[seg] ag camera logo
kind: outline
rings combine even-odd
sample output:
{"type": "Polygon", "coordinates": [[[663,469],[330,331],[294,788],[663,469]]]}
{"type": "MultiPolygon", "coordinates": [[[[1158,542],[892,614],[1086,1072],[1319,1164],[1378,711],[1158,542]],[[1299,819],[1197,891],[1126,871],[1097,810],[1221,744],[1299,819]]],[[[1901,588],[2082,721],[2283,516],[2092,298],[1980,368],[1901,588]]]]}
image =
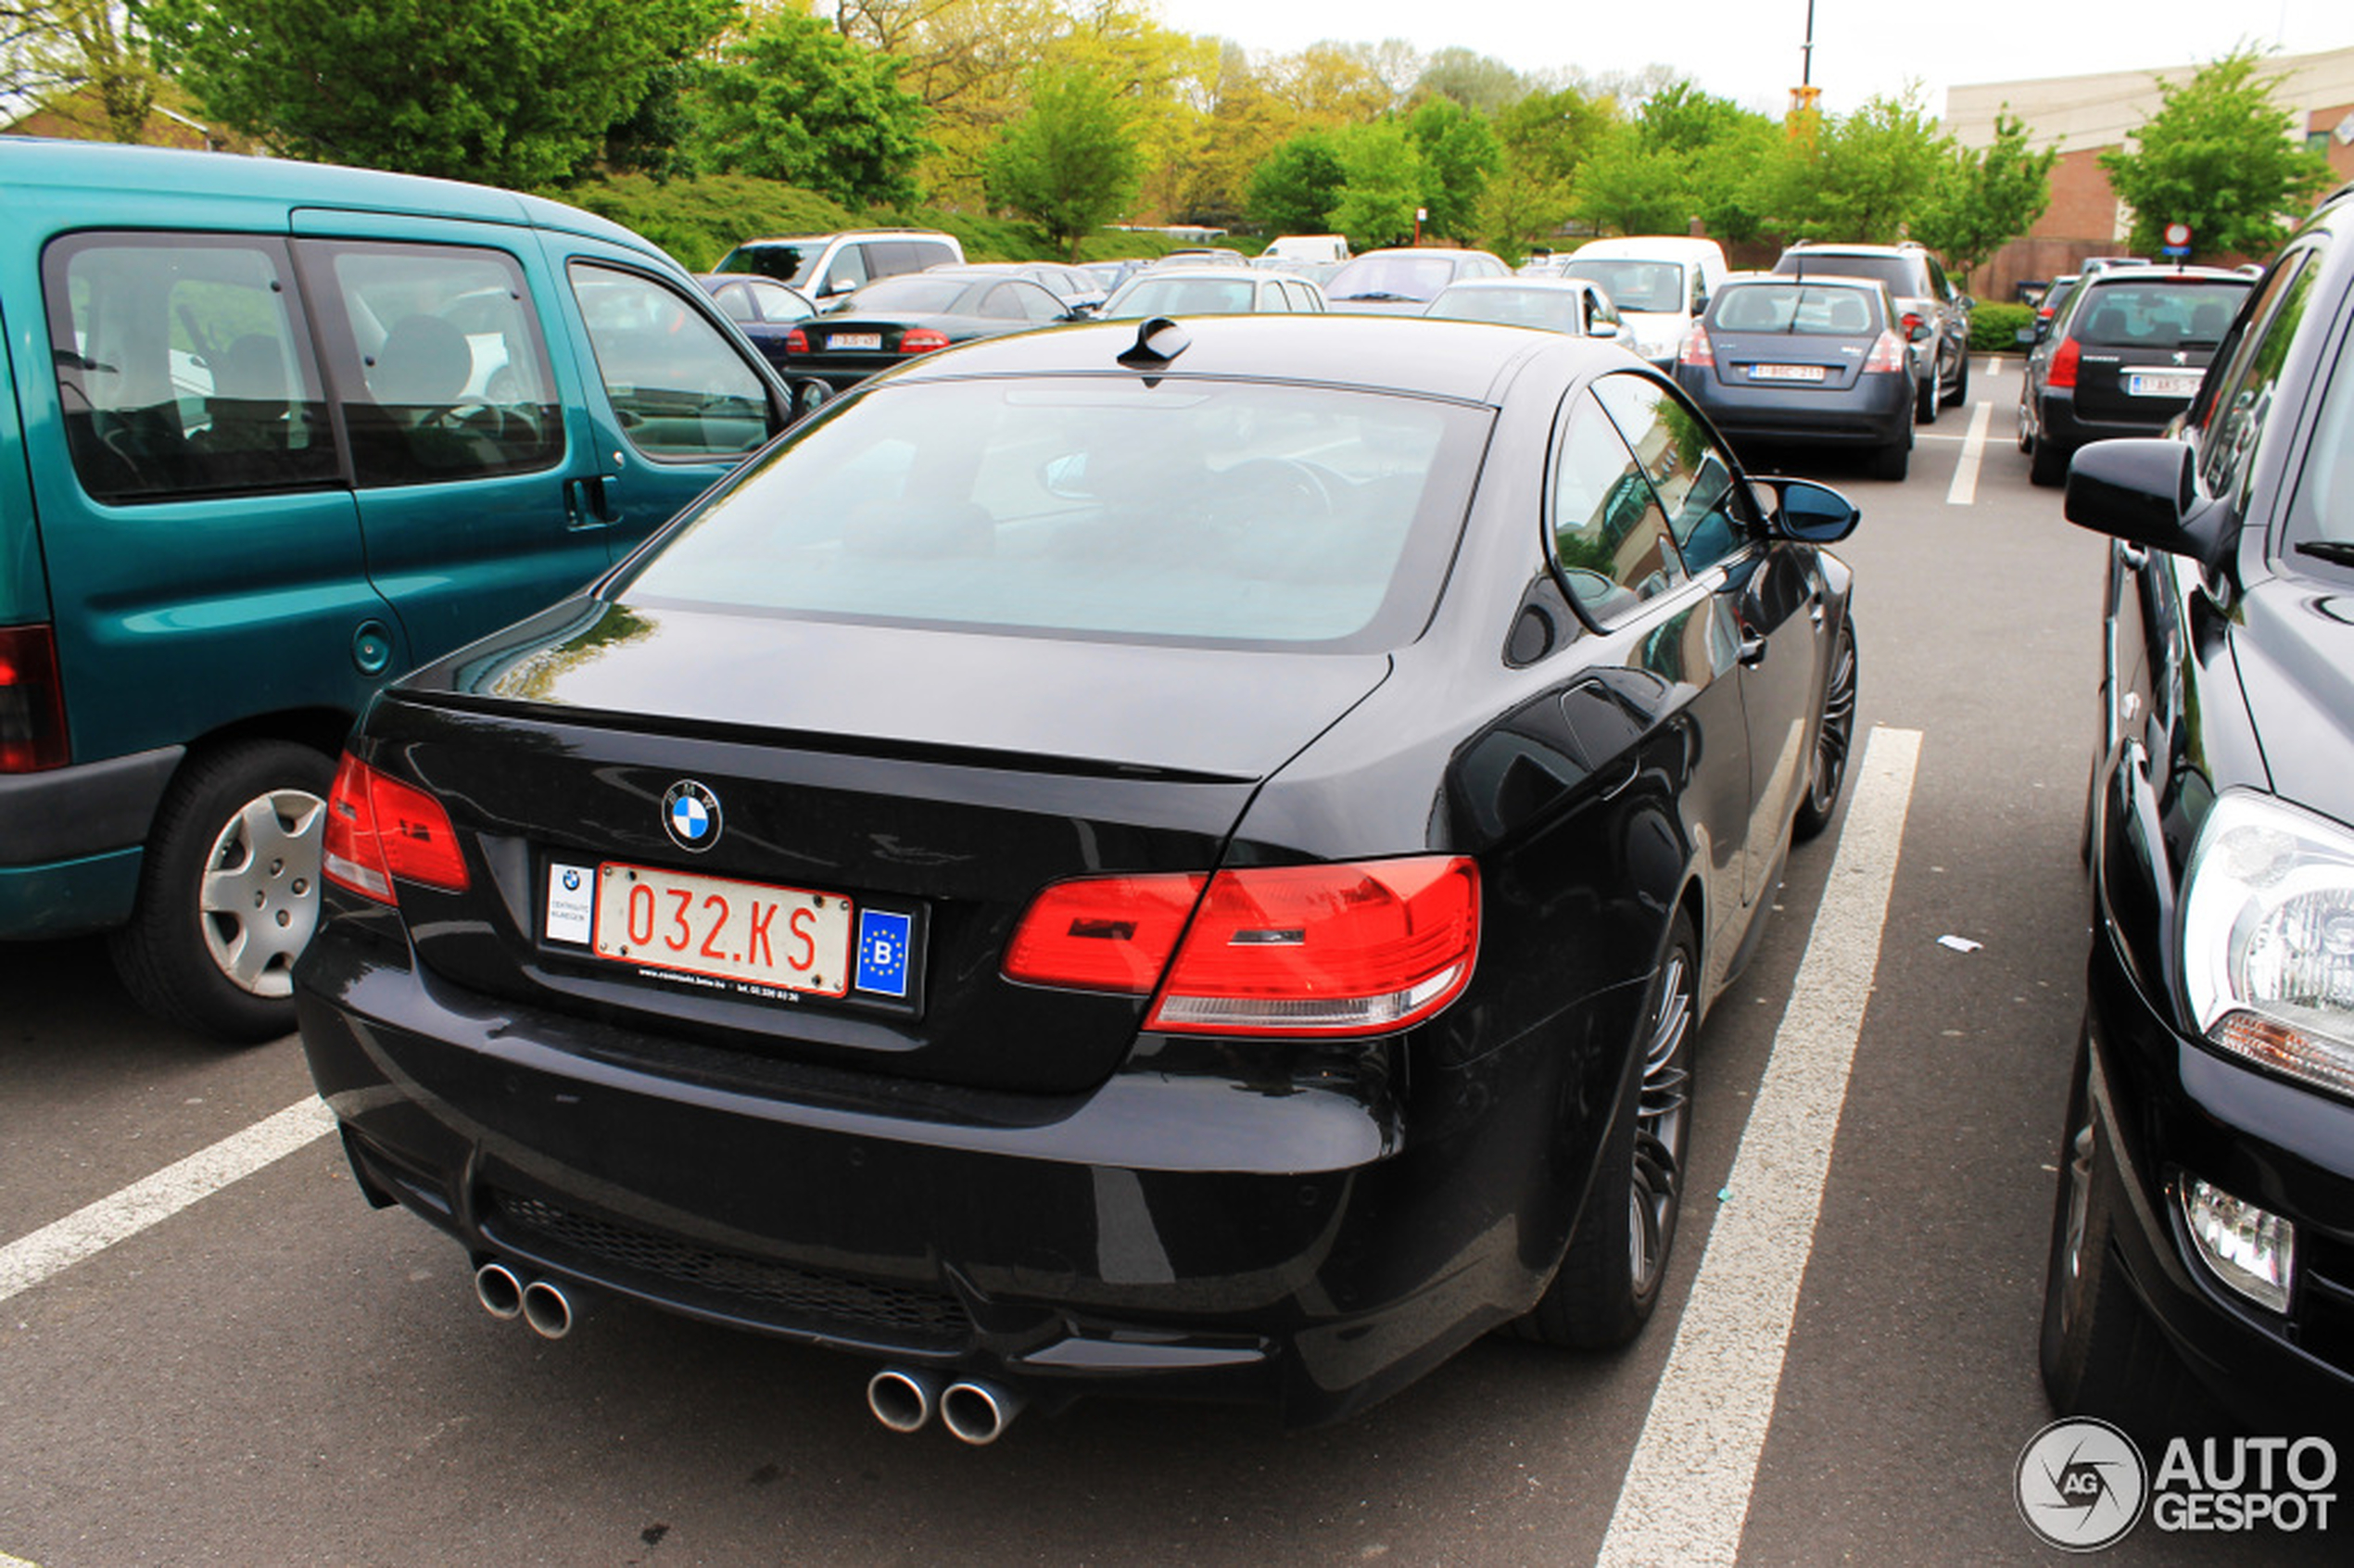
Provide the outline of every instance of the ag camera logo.
{"type": "Polygon", "coordinates": [[[2015,1475],[2014,1498],[2022,1520],[2044,1542],[2066,1551],[2085,1552],[2101,1549],[2122,1538],[2141,1518],[2148,1498],[2148,1471],[2137,1446],[2122,1431],[2107,1423],[2086,1418],[2055,1422],[2036,1434],[2021,1452],[2015,1475]]]}

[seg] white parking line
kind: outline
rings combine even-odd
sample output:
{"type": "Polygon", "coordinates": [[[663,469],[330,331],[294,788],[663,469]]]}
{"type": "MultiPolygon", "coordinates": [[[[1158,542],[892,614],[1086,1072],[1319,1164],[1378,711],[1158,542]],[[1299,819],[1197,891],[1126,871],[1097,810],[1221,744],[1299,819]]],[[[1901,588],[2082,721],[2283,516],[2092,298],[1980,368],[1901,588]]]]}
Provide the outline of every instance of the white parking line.
{"type": "Polygon", "coordinates": [[[1821,1205],[1836,1126],[1873,977],[1921,741],[1916,729],[1875,728],[1860,763],[1835,859],[1697,1277],[1625,1480],[1598,1562],[1614,1568],[1734,1563],[1821,1205]]]}
{"type": "Polygon", "coordinates": [[[69,1267],[171,1216],[197,1201],[318,1139],[335,1127],[334,1115],[313,1095],[68,1216],[0,1248],[0,1302],[42,1283],[69,1267]]]}
{"type": "Polygon", "coordinates": [[[1974,503],[1976,484],[1992,417],[1993,404],[1988,400],[1981,400],[1975,405],[1965,445],[1946,498],[1948,505],[1968,505],[1974,503]]]}
{"type": "Polygon", "coordinates": [[[35,1563],[0,1552],[0,1568],[40,1568],[35,1563]]]}

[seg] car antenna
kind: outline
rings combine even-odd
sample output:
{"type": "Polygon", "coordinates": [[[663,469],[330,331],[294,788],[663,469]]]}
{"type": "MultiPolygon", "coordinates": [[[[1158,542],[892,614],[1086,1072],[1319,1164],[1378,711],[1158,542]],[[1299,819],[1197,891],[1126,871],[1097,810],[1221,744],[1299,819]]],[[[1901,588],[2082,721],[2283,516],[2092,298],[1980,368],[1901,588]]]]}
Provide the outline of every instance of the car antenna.
{"type": "Polygon", "coordinates": [[[1140,322],[1134,344],[1116,357],[1120,364],[1140,369],[1167,365],[1190,346],[1191,338],[1177,322],[1166,317],[1151,317],[1140,322]]]}

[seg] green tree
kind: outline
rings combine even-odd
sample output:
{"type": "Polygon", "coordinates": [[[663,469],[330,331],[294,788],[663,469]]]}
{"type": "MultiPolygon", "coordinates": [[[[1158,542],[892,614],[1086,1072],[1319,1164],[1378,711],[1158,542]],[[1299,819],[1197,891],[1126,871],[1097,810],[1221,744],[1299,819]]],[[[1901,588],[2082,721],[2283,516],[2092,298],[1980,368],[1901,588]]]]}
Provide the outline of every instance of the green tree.
{"type": "Polygon", "coordinates": [[[1996,114],[1994,141],[1984,149],[1957,149],[1954,170],[1943,186],[1943,198],[1916,218],[1911,226],[1912,236],[1940,254],[1951,272],[1965,279],[2006,243],[2026,234],[2049,205],[2049,173],[2058,156],[2057,145],[2039,153],[2028,150],[2028,128],[2006,109],[1996,114]]]}
{"type": "Polygon", "coordinates": [[[1141,179],[1141,163],[1129,107],[1103,78],[1089,70],[1049,68],[1033,77],[1029,112],[1007,129],[987,158],[983,175],[991,201],[1034,222],[1052,243],[1063,245],[1076,261],[1082,240],[1097,227],[1120,216],[1133,198],[1141,179]]]}
{"type": "Polygon", "coordinates": [[[1474,114],[1451,99],[1443,97],[1427,100],[1406,119],[1407,129],[1421,153],[1426,178],[1421,204],[1429,213],[1425,231],[1467,240],[1477,234],[1480,199],[1487,182],[1501,161],[1501,145],[1488,120],[1474,114]]]}
{"type": "Polygon", "coordinates": [[[1251,176],[1248,186],[1248,211],[1252,221],[1272,234],[1331,233],[1332,214],[1339,203],[1348,178],[1335,133],[1311,130],[1297,134],[1275,148],[1251,176]]]}
{"type": "Polygon", "coordinates": [[[1449,98],[1477,115],[1491,116],[1529,93],[1528,83],[1512,67],[1502,61],[1460,46],[1438,49],[1428,57],[1414,88],[1417,94],[1449,98]]]}
{"type": "Polygon", "coordinates": [[[1427,167],[1418,143],[1402,124],[1386,121],[1348,127],[1335,134],[1336,149],[1344,175],[1344,189],[1330,216],[1331,225],[1348,237],[1353,248],[1363,250],[1400,242],[1411,236],[1429,181],[1427,167]]]}
{"type": "Polygon", "coordinates": [[[601,157],[608,130],[635,117],[665,67],[705,46],[736,16],[736,0],[469,0],[462,6],[430,0],[151,0],[143,7],[162,65],[177,71],[213,117],[291,156],[528,187],[561,183],[586,171],[601,157]]]}
{"type": "Polygon", "coordinates": [[[1686,232],[1698,202],[1690,168],[1694,155],[1649,145],[1636,126],[1621,125],[1613,129],[1580,164],[1573,183],[1573,215],[1600,231],[1636,234],[1680,234],[1686,232]]]}
{"type": "Polygon", "coordinates": [[[139,141],[161,84],[137,10],[121,0],[31,0],[24,4],[0,3],[0,99],[42,98],[56,102],[70,95],[85,92],[95,104],[107,137],[121,143],[139,141]]]}
{"type": "Polygon", "coordinates": [[[2202,253],[2267,254],[2282,238],[2282,220],[2300,212],[2332,177],[2326,160],[2288,140],[2291,118],[2271,96],[2280,79],[2259,76],[2259,54],[2246,48],[2208,64],[2184,84],[2160,83],[2161,108],[2134,133],[2134,145],[2103,154],[2098,159],[2114,191],[2134,212],[2131,242],[2134,250],[2156,254],[2165,225],[2187,223],[2202,253]]]}
{"type": "Polygon", "coordinates": [[[922,131],[928,111],[918,99],[897,84],[901,61],[849,42],[826,22],[803,13],[772,12],[749,36],[727,47],[720,64],[704,71],[696,100],[695,158],[711,171],[750,174],[813,189],[851,206],[913,201],[918,193],[911,174],[929,146],[922,131]]]}
{"type": "Polygon", "coordinates": [[[1852,114],[1815,125],[1803,120],[1787,138],[1780,156],[1763,171],[1756,191],[1767,222],[1791,237],[1889,244],[1905,236],[1910,222],[1941,204],[1954,166],[1951,141],[1941,134],[1912,90],[1900,98],[1875,96],[1852,114]]]}

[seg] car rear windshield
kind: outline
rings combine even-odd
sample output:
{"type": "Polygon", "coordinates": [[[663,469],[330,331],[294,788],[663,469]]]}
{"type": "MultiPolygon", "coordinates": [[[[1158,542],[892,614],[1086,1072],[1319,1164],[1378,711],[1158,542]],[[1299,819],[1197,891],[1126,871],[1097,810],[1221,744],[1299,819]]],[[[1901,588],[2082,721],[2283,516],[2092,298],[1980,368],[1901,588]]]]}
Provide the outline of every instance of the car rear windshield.
{"type": "Polygon", "coordinates": [[[1921,277],[1921,262],[1908,256],[1881,256],[1843,253],[1788,253],[1776,264],[1775,272],[1803,276],[1834,275],[1869,279],[1882,283],[1898,297],[1922,297],[1926,288],[1921,277]]]}
{"type": "Polygon", "coordinates": [[[1420,634],[1453,550],[1490,419],[1488,410],[1398,394],[1201,379],[1078,376],[890,384],[837,406],[754,464],[641,563],[620,591],[631,603],[1095,639],[1363,651],[1398,646],[1420,634]]]}
{"type": "Polygon", "coordinates": [[[1561,276],[1594,282],[1621,311],[1684,313],[1688,309],[1683,269],[1675,263],[1645,260],[1573,259],[1559,271],[1561,276]]]}
{"type": "Polygon", "coordinates": [[[822,242],[804,243],[780,242],[739,246],[727,254],[713,270],[719,273],[748,273],[765,276],[788,284],[802,284],[805,268],[822,249],[822,242]]]}
{"type": "Polygon", "coordinates": [[[1233,278],[1141,279],[1122,297],[1118,314],[1123,317],[1137,316],[1250,312],[1253,309],[1256,277],[1247,272],[1233,278]]]}
{"type": "Polygon", "coordinates": [[[2159,280],[2088,284],[2071,317],[2069,335],[2086,345],[2133,349],[2213,348],[2220,343],[2253,280],[2177,278],[2159,280]]]}
{"type": "Polygon", "coordinates": [[[1579,310],[1583,291],[1563,287],[1450,287],[1433,301],[1427,313],[1433,317],[1520,326],[1575,334],[1583,330],[1579,310]]]}
{"type": "Polygon", "coordinates": [[[918,273],[901,275],[870,283],[835,307],[832,314],[856,314],[873,311],[909,314],[932,314],[950,311],[963,296],[975,285],[973,276],[954,274],[943,276],[918,273]]]}
{"type": "Polygon", "coordinates": [[[1720,291],[1710,314],[1712,327],[1727,333],[1778,333],[1836,336],[1863,336],[1876,334],[1882,325],[1872,294],[1863,287],[1811,283],[1759,283],[1728,285],[1720,291]]]}
{"type": "Polygon", "coordinates": [[[1348,263],[1325,285],[1328,296],[1335,300],[1354,299],[1429,301],[1455,278],[1455,263],[1446,257],[1382,255],[1361,258],[1348,263]]]}

